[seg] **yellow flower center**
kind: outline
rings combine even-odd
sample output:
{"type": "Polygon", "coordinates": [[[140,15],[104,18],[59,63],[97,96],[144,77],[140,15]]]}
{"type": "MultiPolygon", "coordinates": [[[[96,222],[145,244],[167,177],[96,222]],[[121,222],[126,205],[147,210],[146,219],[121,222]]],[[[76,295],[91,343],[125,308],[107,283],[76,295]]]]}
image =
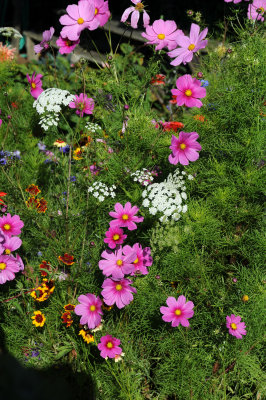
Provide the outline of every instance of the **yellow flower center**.
{"type": "Polygon", "coordinates": [[[186,148],[186,144],[182,143],[180,145],[180,149],[183,150],[186,148]]]}
{"type": "Polygon", "coordinates": [[[135,7],[136,10],[138,11],[142,11],[144,7],[143,3],[139,2],[141,3],[137,3],[135,7]]]}
{"type": "Polygon", "coordinates": [[[107,346],[106,344],[107,348],[111,349],[113,347],[113,343],[111,342],[107,342],[107,346]]]}
{"type": "Polygon", "coordinates": [[[230,325],[233,330],[236,330],[237,329],[237,325],[235,323],[231,323],[231,325],[230,325]]]}
{"type": "Polygon", "coordinates": [[[133,263],[136,264],[140,261],[138,260],[140,259],[136,258],[133,263]]]}
{"type": "Polygon", "coordinates": [[[189,97],[192,95],[192,91],[189,89],[185,91],[185,95],[189,97]]]}
{"type": "Polygon", "coordinates": [[[124,220],[128,220],[129,216],[127,214],[123,214],[122,219],[124,220]]]}
{"type": "Polygon", "coordinates": [[[11,252],[11,250],[9,249],[5,249],[5,254],[9,255],[11,252]]]}
{"type": "Polygon", "coordinates": [[[120,259],[118,259],[116,263],[119,267],[120,266],[123,264],[123,261],[120,259]]]}
{"type": "Polygon", "coordinates": [[[165,38],[165,34],[158,34],[157,38],[160,40],[166,39],[165,38]]]}
{"type": "Polygon", "coordinates": [[[6,264],[4,263],[0,263],[0,270],[2,270],[6,269],[6,264]]]}
{"type": "Polygon", "coordinates": [[[84,23],[84,19],[83,18],[79,18],[77,21],[78,24],[80,25],[84,23]]]}
{"type": "Polygon", "coordinates": [[[5,224],[4,227],[5,230],[10,230],[11,228],[12,227],[8,224],[5,224]]]}
{"type": "Polygon", "coordinates": [[[121,284],[117,284],[116,287],[115,287],[117,291],[121,291],[122,289],[122,285],[121,284]]]}
{"type": "Polygon", "coordinates": [[[256,11],[258,12],[256,13],[263,14],[264,14],[264,10],[265,11],[263,7],[258,8],[256,11]]]}
{"type": "Polygon", "coordinates": [[[34,90],[36,88],[36,84],[33,82],[32,81],[31,86],[34,90]]]}
{"type": "Polygon", "coordinates": [[[188,50],[192,51],[195,47],[195,44],[191,44],[188,46],[188,50]]]}
{"type": "Polygon", "coordinates": [[[180,314],[181,316],[181,310],[180,309],[176,309],[175,311],[175,315],[179,316],[180,314]]]}
{"type": "Polygon", "coordinates": [[[97,15],[99,11],[97,10],[99,9],[95,8],[95,15],[97,15]]]}
{"type": "Polygon", "coordinates": [[[113,234],[113,240],[115,241],[119,240],[120,237],[119,234],[115,234],[114,236],[113,234]]]}
{"type": "Polygon", "coordinates": [[[90,307],[90,311],[95,311],[96,308],[95,305],[91,305],[90,307]]]}

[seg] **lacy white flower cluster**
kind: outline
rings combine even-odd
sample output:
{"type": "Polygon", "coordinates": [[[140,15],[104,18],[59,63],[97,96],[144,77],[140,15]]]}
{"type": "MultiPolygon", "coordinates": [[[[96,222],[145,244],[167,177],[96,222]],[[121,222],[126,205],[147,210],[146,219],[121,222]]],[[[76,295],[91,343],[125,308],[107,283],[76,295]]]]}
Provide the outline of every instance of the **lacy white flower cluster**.
{"type": "Polygon", "coordinates": [[[12,37],[20,39],[24,36],[21,35],[19,31],[12,27],[4,27],[0,28],[0,34],[3,36],[10,37],[14,36],[12,37]]]}
{"type": "Polygon", "coordinates": [[[148,186],[154,179],[154,178],[151,172],[148,170],[144,168],[143,169],[135,171],[133,174],[132,172],[130,176],[134,178],[133,180],[136,182],[138,182],[142,185],[144,186],[148,186]]]}
{"type": "Polygon", "coordinates": [[[75,99],[75,96],[71,94],[66,90],[55,88],[49,88],[42,92],[34,102],[32,106],[36,108],[36,110],[40,116],[41,114],[40,124],[44,130],[48,130],[52,126],[57,126],[59,119],[59,114],[62,106],[66,106],[75,99]]]}
{"type": "Polygon", "coordinates": [[[105,198],[109,196],[113,198],[115,197],[115,192],[113,191],[117,188],[116,187],[115,185],[112,185],[109,187],[105,184],[102,182],[98,181],[93,183],[92,186],[89,187],[88,192],[90,193],[101,202],[102,202],[106,199],[105,198]]]}
{"type": "MultiPolygon", "coordinates": [[[[149,208],[149,214],[155,215],[158,213],[162,214],[159,220],[162,222],[166,222],[172,219],[172,220],[176,221],[180,219],[181,213],[185,213],[187,210],[187,205],[183,203],[187,199],[185,182],[184,177],[187,173],[183,171],[180,175],[179,169],[175,169],[177,170],[172,174],[170,173],[164,181],[160,183],[154,183],[149,186],[143,191],[142,196],[144,199],[142,205],[149,208]]],[[[188,179],[193,179],[192,175],[188,175],[188,179]]]]}
{"type": "Polygon", "coordinates": [[[96,123],[87,122],[85,126],[85,128],[89,130],[89,131],[94,133],[95,132],[98,130],[99,130],[103,129],[96,123]]]}

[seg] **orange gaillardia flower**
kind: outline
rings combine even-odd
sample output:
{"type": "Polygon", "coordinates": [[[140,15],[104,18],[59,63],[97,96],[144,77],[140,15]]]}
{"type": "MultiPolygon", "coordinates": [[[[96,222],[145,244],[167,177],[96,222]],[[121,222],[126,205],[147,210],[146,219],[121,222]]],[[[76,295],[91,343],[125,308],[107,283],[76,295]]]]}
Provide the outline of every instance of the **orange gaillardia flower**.
{"type": "Polygon", "coordinates": [[[47,291],[49,295],[53,293],[55,289],[54,281],[53,280],[49,280],[49,281],[45,278],[44,277],[42,284],[42,288],[46,291],[47,291]]]}
{"type": "Polygon", "coordinates": [[[70,327],[72,325],[73,321],[72,316],[71,318],[71,313],[68,311],[67,311],[63,313],[61,317],[61,319],[64,321],[61,323],[66,324],[67,327],[70,327]]]}
{"type": "Polygon", "coordinates": [[[150,84],[158,86],[159,85],[165,85],[164,79],[165,81],[165,75],[160,74],[156,74],[156,78],[152,77],[150,84]]]}
{"type": "Polygon", "coordinates": [[[24,190],[30,194],[30,196],[34,197],[38,195],[41,191],[38,187],[37,185],[33,184],[32,184],[28,186],[27,189],[24,190]]]}
{"type": "Polygon", "coordinates": [[[30,295],[38,302],[42,302],[48,299],[49,297],[49,292],[42,286],[40,286],[35,289],[36,290],[31,291],[30,295]]]}
{"type": "Polygon", "coordinates": [[[29,197],[27,201],[26,202],[27,207],[33,209],[37,209],[39,202],[39,200],[37,198],[33,197],[29,197]]]}
{"type": "Polygon", "coordinates": [[[202,122],[206,122],[207,120],[205,116],[201,115],[196,115],[192,118],[195,120],[202,122]]]}
{"type": "Polygon", "coordinates": [[[84,157],[82,157],[82,152],[81,148],[76,148],[78,149],[74,150],[73,158],[76,160],[80,160],[84,157]]]}
{"type": "Polygon", "coordinates": [[[45,323],[46,319],[44,315],[44,314],[41,313],[41,311],[35,311],[33,316],[30,318],[34,321],[31,322],[37,327],[43,327],[44,323],[45,323]]]}
{"type": "Polygon", "coordinates": [[[42,198],[38,201],[37,210],[40,213],[45,213],[47,209],[47,201],[43,198],[42,198]]]}
{"type": "Polygon", "coordinates": [[[2,197],[7,195],[8,194],[4,192],[0,192],[0,200],[0,204],[4,204],[4,202],[1,198],[2,197]]]}
{"type": "Polygon", "coordinates": [[[74,260],[74,256],[71,255],[67,253],[65,253],[64,256],[60,256],[59,255],[58,260],[62,262],[66,265],[70,265],[69,266],[73,265],[75,261],[72,260],[74,260]]]}
{"type": "Polygon", "coordinates": [[[54,146],[61,148],[59,147],[64,147],[68,144],[66,142],[61,139],[57,139],[53,144],[54,144],[54,146]]]}

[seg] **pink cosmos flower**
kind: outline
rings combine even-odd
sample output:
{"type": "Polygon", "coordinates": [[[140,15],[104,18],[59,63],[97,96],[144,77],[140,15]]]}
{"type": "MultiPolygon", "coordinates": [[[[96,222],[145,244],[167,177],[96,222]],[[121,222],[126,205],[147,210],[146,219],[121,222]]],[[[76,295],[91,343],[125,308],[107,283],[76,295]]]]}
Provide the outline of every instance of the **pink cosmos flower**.
{"type": "Polygon", "coordinates": [[[92,98],[88,98],[86,94],[81,93],[78,97],[78,95],[75,95],[76,99],[68,104],[70,108],[75,108],[77,109],[76,114],[80,115],[82,118],[84,114],[91,114],[93,113],[94,105],[94,101],[92,98]]]}
{"type": "Polygon", "coordinates": [[[16,256],[17,257],[12,256],[13,259],[14,257],[19,266],[19,270],[22,270],[20,271],[24,270],[24,264],[21,258],[17,253],[16,256]]]}
{"type": "Polygon", "coordinates": [[[176,96],[176,103],[178,107],[184,105],[188,107],[195,107],[199,108],[203,105],[199,98],[204,98],[206,95],[206,89],[203,87],[201,87],[201,82],[195,78],[190,75],[186,74],[178,78],[176,82],[177,89],[172,89],[171,91],[172,95],[176,96]]]}
{"type": "Polygon", "coordinates": [[[89,2],[89,3],[93,5],[95,9],[94,12],[94,18],[99,22],[99,26],[104,26],[107,22],[111,15],[108,6],[108,1],[100,0],[80,0],[79,3],[83,1],[89,2]]]}
{"type": "Polygon", "coordinates": [[[229,333],[234,336],[238,339],[242,339],[242,335],[246,335],[246,331],[245,329],[246,327],[244,322],[239,322],[241,321],[241,317],[240,316],[236,316],[233,314],[230,315],[232,316],[227,316],[226,319],[226,326],[229,330],[229,333]]]}
{"type": "Polygon", "coordinates": [[[200,34],[200,26],[196,24],[192,23],[190,31],[190,36],[188,37],[184,35],[178,35],[176,41],[177,45],[181,47],[176,49],[175,49],[167,54],[172,58],[177,57],[170,64],[174,66],[180,65],[181,63],[185,64],[191,61],[195,52],[199,51],[201,49],[206,47],[208,40],[203,40],[206,36],[209,28],[205,28],[200,34]]]}
{"type": "Polygon", "coordinates": [[[258,20],[264,21],[264,15],[266,8],[266,0],[254,0],[252,4],[249,4],[248,9],[248,14],[247,14],[249,19],[258,20]]]}
{"type": "Polygon", "coordinates": [[[106,335],[106,336],[101,337],[100,342],[97,347],[100,351],[101,358],[102,357],[106,359],[108,358],[115,358],[115,356],[122,354],[122,350],[119,346],[120,344],[120,340],[110,335],[106,335]]]}
{"type": "Polygon", "coordinates": [[[30,92],[32,96],[36,99],[37,99],[39,95],[43,92],[41,78],[44,76],[41,74],[37,74],[36,76],[34,71],[31,78],[28,74],[26,75],[27,79],[31,86],[30,92]]]}
{"type": "Polygon", "coordinates": [[[67,14],[60,17],[59,21],[62,25],[66,25],[62,29],[60,34],[63,38],[67,37],[70,40],[74,41],[78,40],[81,32],[86,28],[93,30],[98,28],[99,24],[98,20],[95,18],[95,9],[94,5],[87,1],[80,1],[77,6],[74,4],[70,5],[66,8],[67,14]]]}
{"type": "MultiPolygon", "coordinates": [[[[234,4],[236,4],[242,1],[242,0],[223,0],[228,3],[228,2],[232,2],[233,1],[234,4]]],[[[248,1],[250,0],[246,0],[244,1],[248,1]]]]}
{"type": "Polygon", "coordinates": [[[15,236],[14,237],[10,237],[6,235],[4,235],[5,239],[3,243],[0,243],[0,254],[6,253],[4,254],[9,255],[10,255],[12,251],[14,251],[18,249],[21,245],[22,244],[22,240],[19,238],[15,236]]]}
{"type": "Polygon", "coordinates": [[[103,281],[102,287],[103,289],[101,293],[103,297],[105,303],[109,306],[116,304],[119,309],[123,308],[130,303],[134,299],[132,294],[137,292],[135,288],[130,286],[132,282],[130,279],[124,279],[116,280],[108,278],[103,281]]]}
{"type": "Polygon", "coordinates": [[[93,329],[98,325],[101,323],[101,316],[103,313],[101,309],[102,303],[98,295],[97,297],[93,294],[87,293],[89,294],[78,296],[78,300],[81,304],[76,305],[75,309],[74,311],[76,315],[81,315],[80,324],[83,325],[87,324],[89,329],[93,329]]]}
{"type": "Polygon", "coordinates": [[[202,149],[201,145],[197,141],[199,136],[197,132],[185,132],[181,131],[178,138],[172,134],[172,137],[170,149],[172,150],[172,154],[169,155],[169,163],[176,165],[178,162],[183,165],[188,165],[190,161],[196,161],[199,157],[198,151],[202,149]]]}
{"type": "Polygon", "coordinates": [[[2,119],[0,119],[0,128],[2,124],[2,119]]]}
{"type": "Polygon", "coordinates": [[[105,258],[105,260],[99,260],[99,267],[102,271],[104,275],[108,276],[112,275],[113,278],[118,279],[123,278],[125,274],[130,274],[134,269],[133,262],[136,258],[136,254],[133,250],[132,252],[126,256],[123,255],[123,247],[113,253],[108,250],[103,252],[101,255],[102,258],[105,258]]]}
{"type": "Polygon", "coordinates": [[[114,249],[117,245],[122,244],[127,237],[127,235],[124,235],[124,233],[122,229],[118,227],[114,227],[114,228],[109,227],[109,230],[105,232],[106,237],[104,240],[104,242],[108,244],[108,246],[112,249],[114,249]]]}
{"type": "Polygon", "coordinates": [[[43,32],[43,40],[38,44],[34,46],[34,50],[36,54],[40,53],[44,50],[48,49],[50,45],[50,43],[49,43],[51,40],[55,31],[53,27],[50,27],[50,29],[43,32]]]}
{"type": "Polygon", "coordinates": [[[116,227],[126,227],[130,230],[134,230],[137,229],[137,224],[136,226],[135,222],[142,222],[144,219],[144,217],[139,217],[135,216],[139,210],[140,209],[136,206],[131,207],[131,203],[127,202],[124,207],[119,203],[115,203],[115,212],[109,212],[109,215],[115,219],[110,222],[110,226],[111,228],[116,227]]]}
{"type": "Polygon", "coordinates": [[[0,284],[4,284],[6,281],[10,281],[14,279],[16,274],[14,273],[19,272],[20,268],[19,264],[17,262],[14,258],[7,255],[0,255],[0,284]]]}
{"type": "Polygon", "coordinates": [[[133,260],[134,269],[131,273],[132,276],[138,274],[147,275],[148,273],[147,266],[151,266],[153,262],[151,255],[149,246],[143,249],[142,250],[142,246],[138,242],[131,247],[127,245],[123,247],[123,252],[126,256],[132,254],[132,252],[136,252],[136,257],[134,261],[133,260]]]}
{"type": "Polygon", "coordinates": [[[166,322],[171,322],[172,327],[176,327],[180,324],[185,327],[188,327],[189,325],[188,319],[193,317],[194,313],[193,309],[195,305],[190,301],[186,302],[186,296],[180,295],[177,300],[173,297],[168,297],[166,301],[168,307],[163,307],[165,306],[160,307],[160,312],[163,314],[162,319],[166,322]]]}
{"type": "Polygon", "coordinates": [[[8,213],[7,215],[0,218],[0,229],[3,233],[9,237],[11,237],[13,235],[18,235],[21,233],[21,229],[24,225],[25,224],[21,221],[19,216],[17,215],[12,216],[8,213]]]}
{"type": "Polygon", "coordinates": [[[74,41],[72,41],[67,38],[63,38],[60,36],[56,42],[56,43],[59,48],[60,55],[61,54],[67,54],[71,53],[80,42],[80,40],[79,39],[74,41]]]}
{"type": "Polygon", "coordinates": [[[173,50],[176,46],[177,37],[184,36],[183,30],[178,30],[175,22],[171,20],[164,21],[160,19],[153,22],[153,26],[148,25],[146,28],[146,34],[145,32],[141,34],[144,38],[148,39],[147,44],[156,44],[155,50],[160,50],[164,47],[168,47],[169,50],[173,50]]]}
{"type": "Polygon", "coordinates": [[[132,6],[126,9],[122,15],[121,20],[121,22],[125,22],[128,18],[131,13],[132,13],[131,18],[131,27],[135,29],[138,28],[138,23],[140,15],[143,11],[143,25],[145,28],[149,25],[150,19],[149,15],[148,14],[144,9],[144,4],[140,1],[142,0],[131,0],[135,7],[132,6]]]}

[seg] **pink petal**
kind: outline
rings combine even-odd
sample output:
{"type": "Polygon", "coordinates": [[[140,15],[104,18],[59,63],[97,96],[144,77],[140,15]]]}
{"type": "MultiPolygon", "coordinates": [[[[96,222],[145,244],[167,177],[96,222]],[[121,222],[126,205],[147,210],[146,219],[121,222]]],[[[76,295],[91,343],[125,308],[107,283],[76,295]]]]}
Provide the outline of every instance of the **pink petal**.
{"type": "Polygon", "coordinates": [[[150,19],[150,18],[147,12],[144,10],[143,13],[143,24],[145,28],[149,25],[150,19]]]}
{"type": "Polygon", "coordinates": [[[164,33],[164,28],[165,24],[164,20],[160,19],[155,21],[154,21],[153,25],[153,29],[157,35],[160,34],[164,33]]]}
{"type": "Polygon", "coordinates": [[[134,11],[135,9],[134,7],[130,7],[126,9],[122,15],[120,22],[121,20],[121,22],[125,22],[130,14],[130,13],[134,11]]]}
{"type": "Polygon", "coordinates": [[[79,8],[77,5],[73,4],[72,5],[68,5],[66,9],[67,12],[69,16],[75,20],[76,22],[80,17],[78,10],[79,8]]]}
{"type": "Polygon", "coordinates": [[[186,158],[190,161],[195,161],[199,158],[199,154],[195,150],[188,148],[187,147],[184,151],[184,154],[186,158]]]}
{"type": "Polygon", "coordinates": [[[131,16],[131,27],[136,29],[137,28],[137,24],[139,19],[140,14],[139,11],[135,10],[134,11],[131,16]]]}
{"type": "Polygon", "coordinates": [[[166,303],[169,307],[172,306],[178,307],[177,306],[177,300],[173,297],[171,296],[167,298],[166,303]]]}
{"type": "Polygon", "coordinates": [[[190,39],[192,44],[196,44],[197,43],[200,30],[200,26],[196,24],[192,23],[190,31],[190,39]]]}

